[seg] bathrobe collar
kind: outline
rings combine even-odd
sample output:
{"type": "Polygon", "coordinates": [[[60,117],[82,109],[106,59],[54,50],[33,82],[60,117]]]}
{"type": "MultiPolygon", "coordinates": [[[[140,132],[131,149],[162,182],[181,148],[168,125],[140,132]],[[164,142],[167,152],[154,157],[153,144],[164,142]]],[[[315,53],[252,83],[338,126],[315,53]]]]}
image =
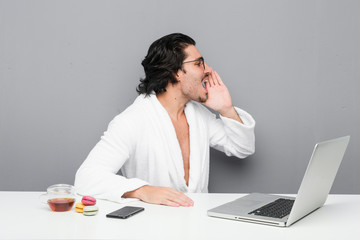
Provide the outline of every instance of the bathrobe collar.
{"type": "Polygon", "coordinates": [[[190,164],[189,179],[189,186],[187,186],[184,177],[185,174],[181,149],[177,138],[175,129],[168,113],[157,98],[155,94],[152,94],[148,96],[141,95],[142,100],[146,101],[150,104],[145,104],[147,113],[148,111],[149,120],[157,122],[160,125],[158,129],[162,129],[161,134],[162,142],[169,146],[163,150],[168,149],[170,158],[168,161],[168,173],[172,183],[178,187],[181,192],[196,191],[198,187],[201,187],[201,177],[199,173],[204,172],[199,169],[206,167],[204,165],[206,155],[202,157],[199,150],[202,146],[205,138],[199,139],[201,131],[198,127],[202,120],[195,118],[195,111],[192,100],[187,103],[184,110],[189,127],[190,153],[189,160],[190,164]]]}

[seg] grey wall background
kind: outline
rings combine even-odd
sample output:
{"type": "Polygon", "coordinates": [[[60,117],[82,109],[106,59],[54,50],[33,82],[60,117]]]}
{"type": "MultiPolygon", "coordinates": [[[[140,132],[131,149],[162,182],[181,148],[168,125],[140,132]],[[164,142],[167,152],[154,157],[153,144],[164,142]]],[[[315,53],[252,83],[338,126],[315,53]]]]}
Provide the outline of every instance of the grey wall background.
{"type": "Polygon", "coordinates": [[[140,62],[146,54],[149,45],[158,38],[171,32],[183,32],[193,37],[209,65],[217,70],[230,90],[234,104],[250,112],[257,121],[256,134],[256,154],[244,160],[226,157],[223,153],[213,150],[211,154],[210,192],[254,192],[296,193],[315,143],[326,139],[350,134],[352,138],[332,190],[333,193],[360,193],[359,161],[360,85],[360,1],[319,1],[310,0],[294,1],[281,0],[174,1],[159,0],[113,1],[22,1],[0,0],[0,190],[44,190],[47,186],[57,183],[73,183],[75,172],[106,129],[111,119],[131,104],[137,95],[135,89],[143,72],[140,62]]]}

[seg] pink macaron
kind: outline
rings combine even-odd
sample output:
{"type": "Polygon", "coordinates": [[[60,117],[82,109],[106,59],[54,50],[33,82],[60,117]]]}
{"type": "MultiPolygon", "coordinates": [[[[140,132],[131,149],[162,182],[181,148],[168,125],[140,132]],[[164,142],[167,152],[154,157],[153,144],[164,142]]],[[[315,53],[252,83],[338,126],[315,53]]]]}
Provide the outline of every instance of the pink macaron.
{"type": "Polygon", "coordinates": [[[96,199],[90,196],[84,196],[81,201],[85,206],[89,206],[97,204],[96,203],[96,199]]]}

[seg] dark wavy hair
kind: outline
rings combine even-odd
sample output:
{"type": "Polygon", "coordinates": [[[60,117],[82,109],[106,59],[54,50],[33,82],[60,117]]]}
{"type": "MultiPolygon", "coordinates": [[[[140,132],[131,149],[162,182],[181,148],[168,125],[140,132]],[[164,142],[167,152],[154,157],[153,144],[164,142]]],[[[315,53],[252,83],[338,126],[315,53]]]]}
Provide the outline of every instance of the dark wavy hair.
{"type": "Polygon", "coordinates": [[[178,82],[174,74],[182,67],[183,62],[187,56],[184,50],[187,46],[196,44],[192,38],[186,35],[179,33],[174,33],[165,36],[153,42],[149,48],[148,52],[142,63],[145,73],[145,78],[141,79],[136,91],[140,94],[150,95],[153,91],[157,94],[166,91],[166,87],[169,83],[174,84],[178,82]]]}

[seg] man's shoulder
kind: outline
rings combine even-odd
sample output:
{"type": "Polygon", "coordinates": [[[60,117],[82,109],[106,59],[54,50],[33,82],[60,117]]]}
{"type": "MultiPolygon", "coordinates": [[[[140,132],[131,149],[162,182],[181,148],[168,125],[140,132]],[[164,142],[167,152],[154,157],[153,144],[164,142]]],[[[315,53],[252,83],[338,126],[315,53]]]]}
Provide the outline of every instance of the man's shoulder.
{"type": "Polygon", "coordinates": [[[117,115],[113,120],[114,121],[127,121],[132,122],[140,118],[145,114],[144,111],[144,109],[146,109],[147,102],[143,95],[141,95],[137,97],[132,104],[128,106],[125,110],[117,115]]]}

